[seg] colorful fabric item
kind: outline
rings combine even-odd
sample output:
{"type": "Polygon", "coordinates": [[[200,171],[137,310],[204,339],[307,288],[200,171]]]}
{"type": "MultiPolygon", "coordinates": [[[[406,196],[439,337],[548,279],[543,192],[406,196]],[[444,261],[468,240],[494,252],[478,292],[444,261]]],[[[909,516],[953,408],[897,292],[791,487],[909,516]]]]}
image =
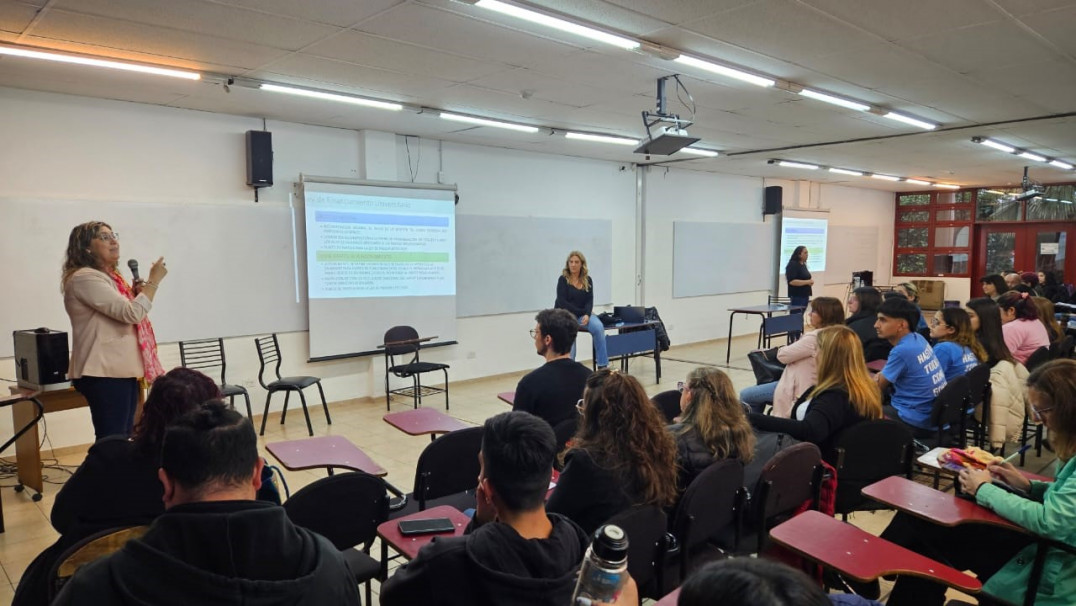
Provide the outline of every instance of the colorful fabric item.
{"type": "MultiPolygon", "coordinates": [[[[158,377],[165,374],[158,357],[158,349],[154,331],[147,314],[136,326],[139,348],[143,363],[145,381],[150,385],[158,377]]],[[[130,300],[134,300],[135,296],[132,288],[118,271],[111,271],[110,275],[120,292],[130,300]]]]}

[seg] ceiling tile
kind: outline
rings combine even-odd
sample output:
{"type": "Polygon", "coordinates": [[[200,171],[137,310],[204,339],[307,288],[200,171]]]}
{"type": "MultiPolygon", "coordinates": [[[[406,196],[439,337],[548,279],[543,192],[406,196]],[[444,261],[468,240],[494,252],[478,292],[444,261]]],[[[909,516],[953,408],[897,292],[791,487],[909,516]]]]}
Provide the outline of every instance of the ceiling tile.
{"type": "Polygon", "coordinates": [[[844,0],[800,0],[834,19],[849,23],[888,40],[910,38],[958,29],[974,25],[1000,21],[1004,17],[982,0],[902,0],[896,2],[889,0],[860,0],[856,2],[848,2],[844,0]],[[908,18],[913,15],[923,18],[908,18]]]}
{"type": "Polygon", "coordinates": [[[587,107],[618,95],[618,93],[564,81],[560,79],[545,76],[524,68],[515,68],[472,80],[469,85],[519,94],[526,90],[534,98],[550,101],[574,107],[587,107]]]}
{"type": "MultiPolygon", "coordinates": [[[[1068,54],[1070,61],[1076,56],[1076,7],[1070,2],[1067,7],[1038,13],[1022,17],[1021,21],[1051,43],[1057,46],[1063,52],[1068,54]]],[[[1073,64],[1070,62],[1070,69],[1073,64]]]]}
{"type": "Polygon", "coordinates": [[[417,77],[388,70],[373,68],[346,62],[299,54],[290,56],[275,62],[269,68],[252,72],[250,76],[274,81],[279,80],[294,84],[345,92],[350,92],[401,101],[416,100],[433,92],[453,85],[451,81],[430,77],[417,77]]]}
{"type": "Polygon", "coordinates": [[[1073,110],[1073,101],[1076,97],[1076,78],[1065,78],[1058,75],[1076,71],[1073,65],[1066,61],[1058,60],[1048,62],[1025,65],[1013,65],[971,74],[976,81],[993,90],[1002,91],[1024,100],[1032,106],[1042,108],[1048,112],[1069,112],[1073,110]]]}
{"type": "Polygon", "coordinates": [[[900,45],[954,70],[965,73],[989,67],[993,68],[1051,60],[1058,56],[1014,24],[1007,22],[999,22],[899,41],[900,45]]]}
{"type": "Polygon", "coordinates": [[[1048,11],[1058,8],[1070,7],[1073,0],[994,0],[1000,7],[1016,17],[1048,11]]]}
{"type": "Polygon", "coordinates": [[[666,0],[607,0],[611,3],[640,14],[653,15],[670,24],[681,24],[741,7],[750,4],[758,2],[760,0],[684,0],[676,2],[670,2],[666,0]]]}
{"type": "Polygon", "coordinates": [[[212,0],[216,3],[256,10],[272,14],[289,16],[313,22],[343,27],[349,27],[393,7],[407,4],[409,0],[373,0],[351,1],[329,0],[212,0]]]}
{"type": "Polygon", "coordinates": [[[31,5],[17,2],[4,2],[0,4],[0,32],[17,34],[21,34],[33,19],[37,12],[37,8],[31,5]]]}
{"type": "MultiPolygon", "coordinates": [[[[667,25],[659,15],[652,16],[625,9],[604,0],[532,0],[531,4],[559,14],[567,18],[608,30],[612,33],[620,33],[629,35],[640,36],[648,32],[659,29],[667,25]]],[[[490,12],[485,9],[475,7],[476,11],[490,12]]]]}
{"type": "Polygon", "coordinates": [[[346,61],[360,65],[372,66],[407,74],[436,77],[459,82],[465,82],[504,70],[505,66],[497,63],[477,60],[437,51],[353,31],[349,31],[304,49],[305,54],[346,61]]]}

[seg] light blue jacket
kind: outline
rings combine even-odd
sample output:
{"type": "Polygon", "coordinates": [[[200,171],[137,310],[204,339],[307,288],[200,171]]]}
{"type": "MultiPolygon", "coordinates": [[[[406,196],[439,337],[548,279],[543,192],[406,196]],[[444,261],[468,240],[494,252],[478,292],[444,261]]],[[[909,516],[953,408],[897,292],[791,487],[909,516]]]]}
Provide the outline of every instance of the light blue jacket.
{"type": "MultiPolygon", "coordinates": [[[[1031,481],[1030,500],[1012,494],[990,484],[983,484],[976,493],[978,503],[991,509],[1001,516],[1029,530],[1036,535],[1046,536],[1069,545],[1076,545],[1076,477],[1076,457],[1064,463],[1053,482],[1031,481]]],[[[1047,555],[1035,602],[1036,606],[1071,606],[1076,600],[1076,556],[1057,549],[1049,549],[1047,555]]],[[[1025,548],[984,584],[984,592],[1017,604],[1022,603],[1028,584],[1036,548],[1034,544],[1025,548]]]]}

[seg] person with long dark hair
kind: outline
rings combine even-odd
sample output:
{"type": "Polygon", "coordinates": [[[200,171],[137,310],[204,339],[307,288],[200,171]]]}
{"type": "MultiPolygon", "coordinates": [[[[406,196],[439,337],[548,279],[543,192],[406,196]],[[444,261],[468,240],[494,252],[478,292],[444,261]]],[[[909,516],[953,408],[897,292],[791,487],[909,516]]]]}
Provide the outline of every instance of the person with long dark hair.
{"type": "MultiPolygon", "coordinates": [[[[593,312],[594,295],[593,290],[593,281],[590,276],[585,256],[579,251],[570,251],[557,284],[557,293],[554,308],[567,310],[578,320],[579,326],[586,329],[592,337],[595,353],[595,363],[600,368],[606,368],[609,362],[604,327],[601,321],[593,312]]],[[[575,361],[576,345],[573,341],[570,352],[570,359],[575,361]]]]}
{"type": "Polygon", "coordinates": [[[845,324],[856,333],[862,343],[865,361],[883,360],[887,358],[892,347],[886,340],[879,338],[874,328],[878,309],[882,301],[881,293],[875,288],[868,286],[862,286],[853,291],[847,302],[848,312],[852,315],[846,319],[845,324]]]}
{"type": "MultiPolygon", "coordinates": [[[[732,458],[748,463],[753,459],[756,439],[728,375],[715,368],[699,367],[689,373],[683,386],[680,403],[681,411],[680,422],[668,428],[676,439],[680,471],[679,478],[679,487],[682,492],[707,467],[717,461],[732,458]]],[[[749,487],[754,485],[750,482],[745,482],[749,487]]]]}
{"type": "MultiPolygon", "coordinates": [[[[1027,405],[1025,383],[1028,376],[1028,370],[1013,358],[1004,340],[999,308],[991,299],[985,297],[968,300],[965,309],[978,340],[986,355],[986,363],[991,367],[990,374],[991,395],[990,400],[990,422],[987,428],[989,441],[993,449],[999,449],[1006,441],[1014,441],[1020,434],[1027,405]]],[[[982,421],[982,410],[976,410],[976,418],[982,421]]]]}
{"type": "Polygon", "coordinates": [[[947,381],[962,375],[986,359],[986,352],[978,341],[972,328],[968,313],[962,308],[945,308],[936,312],[931,322],[931,336],[935,341],[933,349],[935,355],[945,372],[947,381]]]}
{"type": "Polygon", "coordinates": [[[140,377],[150,383],[163,372],[158,359],[156,339],[148,315],[160,284],[168,272],[162,257],[152,264],[148,280],[129,284],[117,269],[120,256],[119,235],[105,222],[92,221],[75,226],[70,233],[61,279],[64,305],[72,326],[72,344],[69,376],[73,385],[86,399],[90,410],[96,441],[113,434],[127,436],[131,432],[137,403],[140,377]]]}
{"type": "Polygon", "coordinates": [[[1055,303],[1069,303],[1071,297],[1068,289],[1061,281],[1059,277],[1060,272],[1056,271],[1045,271],[1043,282],[1043,296],[1055,303]]]}
{"type": "Polygon", "coordinates": [[[1050,347],[1050,339],[1045,327],[1039,320],[1038,310],[1028,293],[1014,292],[1008,292],[998,299],[998,305],[1001,316],[1003,333],[1006,345],[1014,358],[1024,365],[1028,359],[1039,347],[1050,347]]]}
{"type": "Polygon", "coordinates": [[[984,296],[989,297],[995,301],[1004,293],[1010,290],[1004,279],[1000,274],[989,274],[981,278],[980,282],[984,296]]]}
{"type": "Polygon", "coordinates": [[[665,508],[673,504],[677,494],[676,444],[660,412],[650,401],[638,380],[629,375],[606,369],[590,375],[580,406],[580,426],[565,457],[565,466],[547,506],[547,511],[564,515],[576,522],[589,535],[614,515],[635,505],[650,504],[665,508]]]}
{"type": "MultiPolygon", "coordinates": [[[[1028,531],[1021,533],[987,525],[940,526],[899,512],[881,537],[960,570],[972,570],[984,583],[979,603],[1023,603],[1027,589],[1031,564],[1036,558],[1035,535],[1046,536],[1076,547],[1076,487],[1076,360],[1055,360],[1038,367],[1027,380],[1032,414],[1050,430],[1051,440],[1058,457],[1056,477],[1053,482],[1029,480],[1011,463],[992,464],[985,470],[966,469],[959,474],[960,487],[978,503],[1028,531]],[[997,478],[1027,494],[1023,496],[1006,491],[991,482],[997,478]]],[[[1041,606],[1070,605],[1076,592],[1076,557],[1057,549],[1047,549],[1034,603],[1041,606]]],[[[933,580],[900,575],[887,602],[888,606],[931,606],[944,604],[946,587],[933,580]]]]}

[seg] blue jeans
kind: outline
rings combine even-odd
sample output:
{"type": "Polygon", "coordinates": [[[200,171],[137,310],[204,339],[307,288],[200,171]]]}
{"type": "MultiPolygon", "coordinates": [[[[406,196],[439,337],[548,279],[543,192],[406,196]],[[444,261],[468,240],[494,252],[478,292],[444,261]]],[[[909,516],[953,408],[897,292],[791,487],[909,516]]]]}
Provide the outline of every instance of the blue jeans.
{"type": "Polygon", "coordinates": [[[739,396],[741,401],[749,407],[754,412],[763,413],[766,405],[772,403],[778,382],[774,382],[766,383],[745,388],[741,391],[739,396]]]}
{"type": "MultiPolygon", "coordinates": [[[[597,366],[602,367],[608,366],[609,362],[607,351],[604,327],[600,320],[596,316],[592,314],[586,327],[593,340],[595,355],[595,359],[597,366]]],[[[571,359],[575,361],[576,353],[576,344],[573,340],[573,343],[570,354],[571,359]]],[[[582,316],[577,317],[581,324],[582,316]]]]}
{"type": "Polygon", "coordinates": [[[112,378],[84,376],[72,381],[73,386],[88,401],[96,440],[112,435],[130,436],[132,430],[138,395],[138,378],[112,378]]]}

